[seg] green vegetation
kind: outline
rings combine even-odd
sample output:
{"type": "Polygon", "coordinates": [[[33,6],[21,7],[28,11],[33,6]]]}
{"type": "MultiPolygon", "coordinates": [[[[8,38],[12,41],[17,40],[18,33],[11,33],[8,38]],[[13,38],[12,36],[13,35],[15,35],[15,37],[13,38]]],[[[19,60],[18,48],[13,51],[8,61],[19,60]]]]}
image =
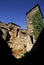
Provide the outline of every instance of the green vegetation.
{"type": "Polygon", "coordinates": [[[44,23],[42,19],[42,16],[39,10],[38,10],[32,18],[33,22],[33,29],[34,27],[33,32],[34,36],[35,34],[35,39],[37,39],[44,26],[44,23]]]}

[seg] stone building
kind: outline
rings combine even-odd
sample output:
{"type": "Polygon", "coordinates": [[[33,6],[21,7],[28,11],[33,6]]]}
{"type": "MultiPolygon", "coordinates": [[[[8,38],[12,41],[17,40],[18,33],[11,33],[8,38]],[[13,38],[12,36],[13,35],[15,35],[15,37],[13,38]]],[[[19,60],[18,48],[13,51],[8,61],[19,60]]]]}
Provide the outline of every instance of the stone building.
{"type": "Polygon", "coordinates": [[[34,14],[35,16],[35,13],[39,10],[39,6],[37,4],[36,6],[26,13],[27,21],[27,29],[23,30],[25,29],[20,29],[22,28],[18,25],[11,22],[7,24],[2,24],[4,23],[0,22],[0,28],[3,32],[3,34],[2,38],[7,41],[8,44],[11,49],[12,47],[12,53],[13,51],[12,55],[17,58],[22,58],[20,57],[24,56],[25,53],[31,51],[32,48],[34,44],[33,44],[35,41],[33,33],[33,27],[32,18],[34,14]]]}
{"type": "Polygon", "coordinates": [[[34,15],[35,15],[37,11],[40,11],[41,15],[42,17],[42,15],[39,4],[38,4],[35,6],[30,10],[26,13],[27,23],[27,34],[30,35],[31,38],[33,38],[33,43],[35,43],[35,39],[33,33],[33,20],[32,19],[34,15]]]}
{"type": "Polygon", "coordinates": [[[17,36],[18,34],[19,29],[20,31],[20,26],[15,24],[11,22],[12,23],[8,23],[7,25],[10,30],[9,32],[11,36],[10,40],[14,40],[17,36]]]}
{"type": "Polygon", "coordinates": [[[2,30],[3,34],[2,36],[5,41],[9,30],[9,29],[4,23],[0,22],[0,29],[2,30]]]}

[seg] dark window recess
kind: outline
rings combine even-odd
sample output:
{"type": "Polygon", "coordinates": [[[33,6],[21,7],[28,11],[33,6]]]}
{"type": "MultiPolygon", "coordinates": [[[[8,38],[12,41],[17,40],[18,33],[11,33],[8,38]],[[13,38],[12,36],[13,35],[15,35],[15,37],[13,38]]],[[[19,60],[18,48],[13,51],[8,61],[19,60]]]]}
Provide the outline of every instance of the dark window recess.
{"type": "Polygon", "coordinates": [[[13,29],[11,26],[10,31],[13,29]]]}
{"type": "Polygon", "coordinates": [[[19,29],[17,29],[17,31],[16,38],[18,35],[19,29]]]}
{"type": "Polygon", "coordinates": [[[10,36],[9,32],[8,34],[7,32],[6,41],[9,41],[11,36],[10,36]]]}
{"type": "Polygon", "coordinates": [[[26,45],[23,46],[26,48],[26,45]]]}
{"type": "Polygon", "coordinates": [[[21,33],[25,35],[27,33],[23,32],[21,33]]]}
{"type": "Polygon", "coordinates": [[[33,36],[30,36],[32,43],[33,45],[33,36]]]}

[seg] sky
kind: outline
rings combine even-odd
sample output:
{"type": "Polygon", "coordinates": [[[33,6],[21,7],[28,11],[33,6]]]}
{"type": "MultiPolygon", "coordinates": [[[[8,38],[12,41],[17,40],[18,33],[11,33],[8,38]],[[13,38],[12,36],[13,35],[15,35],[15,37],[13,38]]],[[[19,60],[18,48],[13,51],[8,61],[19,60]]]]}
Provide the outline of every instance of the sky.
{"type": "Polygon", "coordinates": [[[44,17],[44,0],[0,0],[0,21],[4,22],[2,23],[7,23],[12,22],[16,24],[21,26],[22,29],[26,29],[26,23],[27,21],[26,17],[26,13],[31,9],[37,4],[39,4],[42,12],[44,17]]]}

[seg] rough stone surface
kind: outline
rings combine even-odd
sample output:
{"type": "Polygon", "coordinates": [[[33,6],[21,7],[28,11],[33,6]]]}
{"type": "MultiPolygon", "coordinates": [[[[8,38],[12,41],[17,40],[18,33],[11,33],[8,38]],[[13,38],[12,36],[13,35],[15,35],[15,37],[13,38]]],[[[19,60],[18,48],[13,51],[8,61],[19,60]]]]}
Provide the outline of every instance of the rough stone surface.
{"type": "Polygon", "coordinates": [[[27,29],[26,30],[22,29],[21,28],[21,27],[13,23],[3,24],[4,23],[0,22],[0,28],[1,29],[3,33],[2,38],[7,41],[8,44],[11,49],[12,47],[12,53],[13,51],[12,55],[18,59],[22,57],[22,55],[23,57],[25,53],[31,51],[32,48],[34,44],[33,43],[35,43],[35,40],[33,34],[32,35],[33,29],[32,18],[33,16],[39,8],[38,7],[38,6],[35,8],[30,12],[29,11],[27,15],[26,13],[27,19],[27,29]],[[32,44],[31,36],[32,36],[33,40],[34,38],[33,42],[32,44]],[[9,40],[8,41],[8,39],[9,39],[9,40]]]}

